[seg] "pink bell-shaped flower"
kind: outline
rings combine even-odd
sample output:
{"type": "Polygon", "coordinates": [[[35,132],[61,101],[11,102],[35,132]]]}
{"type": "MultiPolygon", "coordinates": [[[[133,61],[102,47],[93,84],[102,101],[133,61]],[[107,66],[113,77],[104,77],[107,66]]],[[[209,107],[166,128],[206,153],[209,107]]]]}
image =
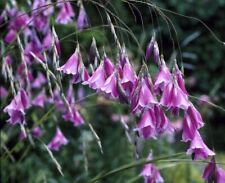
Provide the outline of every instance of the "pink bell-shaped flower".
{"type": "Polygon", "coordinates": [[[60,130],[58,127],[55,135],[48,145],[48,148],[55,151],[58,151],[61,146],[64,145],[68,144],[68,140],[66,138],[63,134],[61,130],[60,130]]]}
{"type": "Polygon", "coordinates": [[[204,126],[204,123],[202,119],[201,115],[193,105],[190,105],[185,113],[184,119],[183,122],[183,129],[182,140],[185,142],[193,140],[193,139],[195,136],[196,131],[200,128],[204,126]]]}
{"type": "MultiPolygon", "coordinates": [[[[163,183],[164,181],[160,174],[159,170],[151,163],[147,163],[149,164],[145,164],[143,169],[142,170],[140,175],[144,177],[145,183],[163,183]]],[[[147,160],[151,160],[152,159],[152,155],[150,154],[147,159],[147,160]]]]}
{"type": "Polygon", "coordinates": [[[71,22],[72,22],[72,18],[76,15],[75,14],[71,5],[70,2],[66,1],[68,2],[59,2],[58,4],[60,8],[59,14],[58,15],[56,19],[56,22],[60,24],[67,24],[71,22]]]}
{"type": "Polygon", "coordinates": [[[188,150],[187,149],[187,154],[191,154],[194,160],[205,159],[209,156],[214,156],[215,154],[214,152],[207,147],[203,141],[201,136],[200,135],[198,131],[196,131],[195,135],[188,150]]]}
{"type": "Polygon", "coordinates": [[[144,77],[146,78],[142,78],[139,82],[140,82],[137,91],[138,89],[137,94],[138,95],[134,94],[133,97],[131,104],[132,112],[136,112],[142,110],[144,108],[150,108],[154,105],[158,103],[156,99],[153,95],[151,91],[151,85],[148,77],[144,77]]]}
{"type": "Polygon", "coordinates": [[[161,62],[160,69],[157,75],[156,76],[154,84],[154,89],[158,94],[161,91],[163,91],[165,87],[169,82],[171,79],[171,74],[163,58],[162,57],[161,62]]]}
{"type": "Polygon", "coordinates": [[[177,83],[176,80],[171,79],[167,84],[164,89],[163,94],[160,101],[160,104],[169,108],[176,109],[187,109],[190,105],[190,101],[189,103],[188,97],[180,88],[177,83]]]}
{"type": "Polygon", "coordinates": [[[80,53],[79,49],[79,45],[78,45],[75,51],[72,55],[67,61],[64,65],[56,69],[59,71],[62,71],[63,73],[70,74],[74,75],[79,74],[79,70],[81,63],[81,57],[79,51],[80,53]]]}

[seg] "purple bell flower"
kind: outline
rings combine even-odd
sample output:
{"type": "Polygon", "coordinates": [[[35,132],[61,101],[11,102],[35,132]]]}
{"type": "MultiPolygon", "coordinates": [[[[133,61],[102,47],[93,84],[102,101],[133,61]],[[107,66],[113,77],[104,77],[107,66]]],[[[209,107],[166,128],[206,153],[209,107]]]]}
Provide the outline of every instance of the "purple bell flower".
{"type": "Polygon", "coordinates": [[[89,24],[88,23],[87,13],[86,12],[83,6],[84,5],[81,5],[80,10],[77,21],[77,27],[78,31],[82,31],[84,28],[88,27],[89,24]]]}
{"type": "Polygon", "coordinates": [[[61,2],[57,4],[60,6],[60,10],[58,15],[56,19],[56,22],[60,24],[67,24],[71,22],[72,22],[72,18],[76,15],[75,14],[71,5],[70,2],[61,2]]]}
{"type": "Polygon", "coordinates": [[[193,139],[195,136],[196,131],[200,128],[204,126],[204,123],[202,119],[201,115],[193,105],[192,105],[190,106],[189,106],[185,114],[183,124],[183,129],[182,140],[185,142],[193,140],[193,139]]]}
{"type": "Polygon", "coordinates": [[[192,154],[192,156],[194,160],[205,159],[209,156],[213,156],[216,154],[206,146],[201,137],[198,131],[196,131],[195,135],[188,150],[187,149],[187,154],[192,154]]]}
{"type": "MultiPolygon", "coordinates": [[[[143,166],[145,167],[143,168],[140,175],[144,177],[145,183],[163,183],[164,181],[160,174],[159,170],[151,163],[149,163],[143,166]]],[[[150,154],[147,159],[147,160],[151,160],[152,159],[152,155],[150,154]]]]}
{"type": "Polygon", "coordinates": [[[58,151],[61,146],[64,145],[68,144],[68,141],[59,128],[58,127],[55,135],[48,145],[48,148],[55,151],[58,151]]]}

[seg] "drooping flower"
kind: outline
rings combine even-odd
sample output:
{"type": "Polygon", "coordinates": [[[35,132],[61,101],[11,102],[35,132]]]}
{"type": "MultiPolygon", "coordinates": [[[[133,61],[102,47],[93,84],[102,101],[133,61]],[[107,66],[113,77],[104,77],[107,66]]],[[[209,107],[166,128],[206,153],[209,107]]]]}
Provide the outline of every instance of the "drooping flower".
{"type": "Polygon", "coordinates": [[[128,97],[130,97],[132,95],[137,84],[137,78],[136,74],[134,70],[129,62],[128,62],[126,63],[125,63],[122,69],[122,73],[120,77],[121,77],[121,84],[128,97]]]}
{"type": "Polygon", "coordinates": [[[180,88],[175,80],[171,79],[167,84],[164,89],[163,94],[161,98],[160,103],[165,106],[172,109],[187,109],[190,105],[190,101],[189,103],[188,97],[180,88]]]}
{"type": "Polygon", "coordinates": [[[43,43],[43,48],[46,49],[50,49],[53,45],[53,39],[54,41],[53,37],[53,33],[52,35],[51,31],[48,31],[48,32],[44,38],[43,43]]]}
{"type": "Polygon", "coordinates": [[[37,76],[33,82],[31,84],[32,87],[35,88],[40,88],[41,86],[47,82],[46,78],[40,71],[37,76]]]}
{"type": "Polygon", "coordinates": [[[17,32],[16,31],[11,29],[10,31],[9,29],[9,31],[5,37],[5,39],[4,39],[6,43],[10,43],[9,44],[13,42],[15,40],[17,32]]]}
{"type": "Polygon", "coordinates": [[[68,144],[68,140],[66,138],[63,134],[61,130],[60,130],[58,127],[55,135],[48,145],[48,148],[55,151],[58,151],[61,146],[64,145],[68,144]]]}
{"type": "Polygon", "coordinates": [[[8,91],[4,88],[6,87],[0,86],[0,99],[1,99],[5,98],[8,94],[8,91]]]}
{"type": "Polygon", "coordinates": [[[163,58],[162,57],[161,62],[160,69],[157,75],[156,76],[154,84],[154,89],[156,92],[157,93],[161,92],[159,91],[164,91],[165,86],[168,84],[171,78],[171,74],[163,58]]]}
{"type": "Polygon", "coordinates": [[[155,123],[155,118],[154,114],[153,109],[148,109],[146,110],[142,113],[141,118],[137,125],[137,129],[136,130],[138,131],[140,136],[145,139],[152,138],[156,138],[155,123]]]}
{"type": "Polygon", "coordinates": [[[82,83],[84,84],[88,84],[90,88],[95,89],[93,90],[100,89],[104,86],[104,85],[106,78],[105,69],[104,71],[103,63],[101,63],[89,79],[85,82],[82,83]]]}
{"type": "Polygon", "coordinates": [[[56,19],[56,22],[60,24],[67,24],[73,21],[72,20],[72,19],[75,15],[74,11],[70,3],[71,2],[66,1],[68,2],[58,2],[58,6],[60,7],[60,10],[58,15],[56,19]]]}
{"type": "Polygon", "coordinates": [[[197,130],[205,125],[202,119],[201,115],[193,105],[190,105],[185,113],[183,124],[183,129],[182,140],[185,142],[193,140],[194,137],[197,130]]]}
{"type": "Polygon", "coordinates": [[[40,40],[39,39],[36,32],[33,29],[30,42],[27,43],[24,51],[24,55],[26,56],[27,60],[27,61],[31,61],[33,59],[33,55],[32,57],[31,52],[35,55],[42,60],[44,60],[43,53],[42,54],[43,48],[43,47],[40,40]]]}
{"type": "Polygon", "coordinates": [[[215,158],[213,157],[211,161],[207,164],[204,170],[203,177],[204,181],[205,180],[209,183],[213,182],[218,183],[224,183],[225,181],[225,170],[224,170],[215,163],[215,158]]]}
{"type": "Polygon", "coordinates": [[[103,87],[101,87],[101,90],[112,97],[113,98],[117,98],[119,94],[118,93],[117,77],[117,72],[114,72],[110,75],[112,76],[109,76],[105,82],[103,87]]]}
{"type": "MultiPolygon", "coordinates": [[[[149,163],[143,166],[145,167],[143,168],[140,175],[144,177],[145,183],[163,183],[164,181],[160,174],[159,170],[151,163],[149,163]]],[[[147,159],[147,160],[151,160],[152,159],[152,155],[150,154],[147,159]]]]}
{"type": "Polygon", "coordinates": [[[132,112],[136,112],[142,110],[144,108],[150,108],[154,105],[158,103],[156,99],[152,93],[151,90],[151,85],[150,81],[148,77],[144,77],[146,78],[141,78],[139,85],[138,91],[137,92],[137,96],[136,94],[133,96],[131,104],[132,112]]]}
{"type": "Polygon", "coordinates": [[[206,159],[209,156],[214,156],[215,154],[214,152],[207,147],[203,141],[201,136],[200,135],[198,131],[196,131],[195,135],[188,150],[187,149],[187,154],[191,154],[193,159],[196,160],[202,159],[206,159]]]}
{"type": "Polygon", "coordinates": [[[204,170],[203,177],[202,175],[203,179],[204,179],[209,182],[213,182],[211,181],[215,180],[215,176],[216,168],[215,160],[213,157],[212,159],[206,166],[204,170]]]}
{"type": "Polygon", "coordinates": [[[32,104],[35,106],[44,107],[44,106],[46,99],[45,91],[43,90],[32,100],[32,104]]]}
{"type": "Polygon", "coordinates": [[[41,136],[42,135],[42,131],[40,127],[38,126],[36,127],[32,130],[32,136],[33,136],[37,138],[41,136]]]}
{"type": "Polygon", "coordinates": [[[168,119],[159,105],[155,105],[154,108],[144,110],[144,111],[141,116],[141,118],[137,125],[137,130],[142,138],[146,139],[151,138],[155,138],[159,135],[160,135],[166,131],[171,132],[175,131],[174,130],[168,119]]]}
{"type": "Polygon", "coordinates": [[[83,6],[84,5],[81,5],[80,10],[77,21],[77,27],[78,31],[82,31],[84,28],[88,27],[89,24],[88,23],[87,13],[86,12],[83,6]]]}
{"type": "Polygon", "coordinates": [[[11,124],[15,124],[19,123],[21,124],[25,123],[24,114],[25,116],[25,109],[28,109],[30,106],[30,102],[28,97],[24,89],[20,89],[20,91],[18,93],[8,106],[5,107],[3,111],[7,113],[11,117],[8,120],[9,123],[11,124]]]}
{"type": "Polygon", "coordinates": [[[74,105],[72,105],[70,106],[71,110],[68,109],[64,115],[63,116],[64,119],[68,121],[70,121],[75,125],[73,126],[78,126],[84,124],[84,120],[80,114],[77,110],[74,105]]]}
{"type": "Polygon", "coordinates": [[[43,13],[43,15],[47,16],[51,15],[54,11],[54,7],[51,3],[51,0],[34,0],[33,4],[32,5],[32,9],[35,13],[38,12],[37,14],[43,13]]]}
{"type": "Polygon", "coordinates": [[[79,45],[78,45],[75,51],[72,55],[66,62],[64,65],[56,69],[59,71],[62,71],[63,73],[70,74],[74,75],[79,74],[80,64],[81,66],[81,57],[79,49],[79,45]]]}

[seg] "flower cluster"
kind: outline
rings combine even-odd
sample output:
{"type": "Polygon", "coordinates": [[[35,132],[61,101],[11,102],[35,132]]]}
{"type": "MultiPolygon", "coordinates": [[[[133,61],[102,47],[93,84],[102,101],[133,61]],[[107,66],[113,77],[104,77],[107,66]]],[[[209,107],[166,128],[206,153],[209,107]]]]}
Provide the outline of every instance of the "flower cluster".
{"type": "MultiPolygon", "coordinates": [[[[7,33],[5,36],[4,41],[6,46],[15,42],[17,42],[20,48],[22,62],[14,63],[12,57],[9,53],[4,57],[3,72],[5,79],[11,80],[11,86],[14,92],[14,98],[9,105],[4,108],[4,112],[8,114],[10,118],[6,121],[13,125],[18,124],[24,126],[28,125],[27,124],[25,116],[27,110],[32,107],[46,108],[44,106],[54,104],[57,110],[62,113],[62,117],[67,121],[71,121],[76,126],[83,124],[84,120],[78,111],[75,103],[72,85],[68,87],[67,95],[64,99],[64,101],[61,93],[57,87],[51,93],[51,87],[49,88],[50,92],[50,97],[43,84],[49,84],[49,76],[40,71],[36,71],[34,68],[38,65],[34,58],[34,55],[43,62],[49,64],[52,53],[56,58],[53,64],[54,68],[58,67],[59,63],[58,63],[61,52],[60,43],[57,35],[55,29],[51,27],[50,18],[56,11],[56,23],[61,24],[68,24],[73,22],[75,18],[75,13],[71,2],[67,1],[57,1],[57,6],[54,6],[55,3],[50,0],[35,0],[31,3],[29,0],[28,5],[32,11],[27,13],[19,10],[15,1],[7,4],[5,9],[1,14],[1,19],[0,24],[7,23],[7,33]],[[17,70],[15,76],[13,73],[13,65],[16,65],[17,70]]],[[[68,64],[58,70],[63,69],[68,74],[74,74],[74,81],[81,79],[76,77],[82,74],[82,78],[89,78],[87,70],[82,70],[82,61],[79,52],[79,46],[78,48],[69,60],[68,64]],[[70,73],[65,70],[73,64],[73,69],[70,73]]],[[[78,31],[81,31],[89,25],[86,11],[81,1],[79,1],[78,6],[80,10],[77,17],[76,26],[78,31]]],[[[30,131],[32,136],[38,137],[42,134],[39,126],[30,131]]],[[[8,94],[7,90],[1,85],[1,98],[5,98],[8,94]]],[[[26,137],[25,130],[22,130],[20,134],[20,139],[24,139],[26,137]]],[[[58,150],[59,148],[52,148],[52,150],[58,150]]],[[[3,51],[4,47],[0,49],[3,51]]]]}
{"type": "MultiPolygon", "coordinates": [[[[139,119],[134,129],[142,139],[156,139],[164,133],[173,133],[175,129],[168,116],[170,114],[176,117],[182,118],[182,141],[188,143],[189,147],[186,153],[191,155],[194,160],[205,159],[216,154],[206,146],[202,138],[199,131],[204,125],[201,115],[189,99],[182,73],[175,60],[172,69],[168,68],[164,59],[160,54],[155,34],[152,36],[151,40],[146,49],[145,62],[143,62],[139,72],[136,71],[129,59],[125,46],[119,47],[117,60],[114,62],[104,53],[101,59],[94,39],[90,50],[89,57],[90,64],[85,64],[83,61],[80,47],[78,42],[73,54],[67,60],[64,64],[59,64],[61,51],[60,43],[54,28],[50,28],[50,23],[49,16],[53,14],[55,10],[50,0],[34,0],[33,4],[30,4],[32,11],[30,15],[19,11],[16,6],[12,7],[9,6],[5,11],[6,17],[9,21],[7,28],[8,32],[5,37],[5,44],[11,44],[17,37],[17,42],[20,47],[22,62],[17,65],[17,71],[14,77],[12,70],[12,59],[10,55],[6,56],[3,64],[5,68],[4,74],[5,78],[11,81],[11,86],[14,92],[14,97],[10,103],[4,108],[4,112],[10,116],[7,122],[13,125],[18,124],[22,126],[26,125],[26,120],[25,115],[27,110],[33,107],[45,108],[46,105],[54,105],[56,111],[59,112],[64,120],[72,122],[74,126],[83,125],[85,121],[77,107],[74,95],[73,84],[81,84],[87,86],[98,94],[103,95],[107,98],[127,105],[132,113],[139,119]],[[158,73],[153,77],[150,76],[147,65],[152,56],[154,61],[159,67],[158,73]],[[70,80],[66,94],[65,93],[60,79],[67,74],[70,80]],[[38,63],[46,69],[45,75],[40,71],[34,71],[33,66],[38,63]],[[50,74],[55,82],[54,87],[52,87],[51,83],[50,74]],[[46,91],[44,85],[48,85],[49,96],[46,91]],[[22,29],[23,36],[20,37],[19,33],[22,29]],[[51,64],[51,69],[47,68],[51,64]],[[13,78],[17,78],[17,83],[13,78]]],[[[60,24],[67,24],[73,22],[75,15],[72,5],[69,1],[58,1],[56,8],[59,10],[55,21],[60,24]]],[[[141,174],[147,183],[162,183],[163,179],[157,169],[153,164],[150,163],[145,165],[141,174]]],[[[205,169],[204,176],[206,180],[216,179],[218,183],[224,182],[224,171],[220,168],[216,166],[214,162],[210,162],[205,169]]],[[[57,151],[63,145],[68,144],[68,141],[58,126],[55,135],[49,143],[47,148],[57,151]]],[[[81,31],[89,25],[86,11],[80,0],[78,5],[80,10],[77,20],[77,30],[81,31]]],[[[32,137],[40,137],[42,133],[40,126],[31,130],[32,137]]],[[[0,88],[1,98],[7,96],[7,90],[1,86],[0,88]]],[[[20,135],[20,139],[24,139],[26,135],[23,130],[20,135]]],[[[147,160],[152,159],[151,154],[147,160]]]]}

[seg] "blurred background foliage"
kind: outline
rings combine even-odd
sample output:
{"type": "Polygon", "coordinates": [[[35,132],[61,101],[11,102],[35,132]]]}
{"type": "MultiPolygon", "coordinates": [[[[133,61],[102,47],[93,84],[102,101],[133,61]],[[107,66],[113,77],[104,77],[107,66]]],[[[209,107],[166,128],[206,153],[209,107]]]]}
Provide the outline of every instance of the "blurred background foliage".
{"type": "MultiPolygon", "coordinates": [[[[195,19],[187,18],[173,14],[167,11],[161,11],[167,16],[167,20],[155,9],[143,3],[134,2],[126,3],[120,0],[108,1],[92,1],[86,0],[84,4],[92,27],[80,33],[76,33],[75,23],[67,26],[55,25],[56,31],[61,40],[62,54],[62,60],[67,59],[75,49],[76,41],[79,40],[85,64],[88,64],[87,55],[93,35],[102,54],[104,47],[109,57],[115,62],[117,50],[115,49],[116,45],[110,32],[106,25],[105,9],[110,10],[121,43],[125,44],[128,50],[130,60],[134,66],[139,67],[147,44],[151,37],[153,29],[157,32],[157,38],[160,48],[168,64],[177,53],[178,64],[184,67],[185,78],[189,94],[197,97],[208,96],[211,102],[225,108],[225,47],[216,41],[204,25],[195,19]],[[135,41],[134,36],[139,44],[135,41]]],[[[109,101],[101,97],[94,96],[86,100],[82,112],[95,129],[101,140],[104,154],[101,154],[94,137],[87,126],[74,128],[71,123],[64,123],[60,115],[53,111],[43,123],[44,134],[41,140],[47,144],[54,134],[56,124],[60,126],[65,135],[69,140],[69,144],[65,146],[58,152],[54,152],[54,156],[62,167],[64,176],[60,175],[50,157],[40,141],[35,140],[35,147],[31,146],[29,140],[19,141],[18,135],[20,130],[17,126],[12,128],[5,123],[8,116],[1,114],[1,182],[26,182],[37,183],[41,182],[56,183],[86,182],[96,175],[131,162],[135,161],[135,147],[128,142],[124,129],[118,119],[113,119],[113,114],[129,114],[129,110],[124,106],[109,101]],[[9,151],[13,149],[11,158],[7,155],[6,146],[9,151]]],[[[148,1],[158,6],[188,16],[197,17],[206,23],[221,40],[225,42],[225,0],[219,0],[212,1],[200,0],[196,1],[192,0],[185,1],[175,0],[148,1]]],[[[225,120],[224,111],[193,98],[193,101],[202,114],[206,125],[201,131],[207,144],[218,152],[217,160],[225,163],[225,139],[224,135],[225,127],[225,120]]],[[[175,164],[171,163],[158,165],[166,182],[171,183],[198,183],[203,182],[201,176],[203,164],[181,162],[175,164]]],[[[141,157],[145,158],[152,148],[154,157],[164,154],[172,154],[185,151],[187,147],[180,141],[180,133],[173,137],[164,137],[160,139],[141,142],[141,157]]],[[[141,166],[137,167],[109,177],[101,182],[144,182],[139,176],[141,166]]],[[[28,121],[36,122],[40,120],[49,109],[34,109],[28,111],[28,121]]],[[[28,11],[25,1],[17,1],[20,8],[28,11]]],[[[148,67],[154,73],[158,68],[151,62],[148,67]]],[[[2,10],[6,1],[0,1],[2,10]]],[[[85,88],[86,95],[92,92],[85,88]]],[[[1,111],[5,102],[1,101],[1,111]]],[[[53,25],[55,17],[51,17],[53,25]]],[[[79,12],[75,4],[74,9],[79,12]]],[[[131,122],[137,120],[132,117],[131,122]]],[[[76,93],[79,88],[75,86],[76,93]]],[[[4,35],[4,29],[0,35],[4,35]]]]}

